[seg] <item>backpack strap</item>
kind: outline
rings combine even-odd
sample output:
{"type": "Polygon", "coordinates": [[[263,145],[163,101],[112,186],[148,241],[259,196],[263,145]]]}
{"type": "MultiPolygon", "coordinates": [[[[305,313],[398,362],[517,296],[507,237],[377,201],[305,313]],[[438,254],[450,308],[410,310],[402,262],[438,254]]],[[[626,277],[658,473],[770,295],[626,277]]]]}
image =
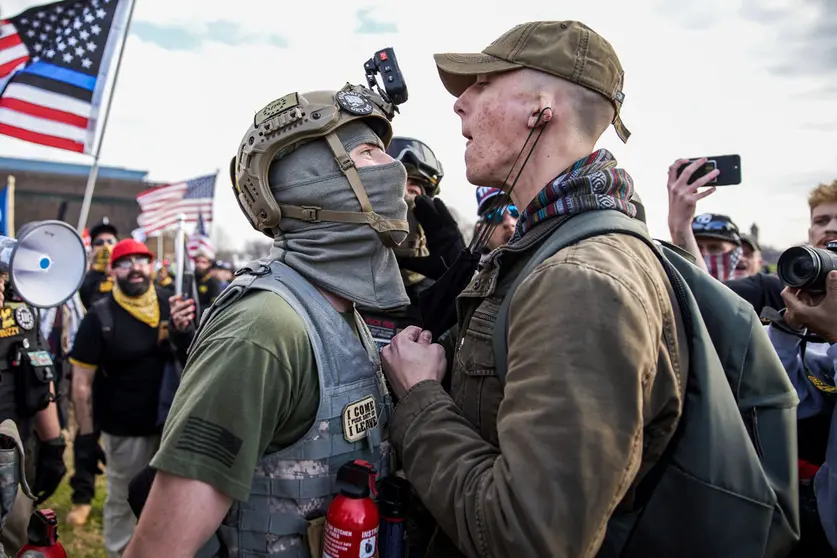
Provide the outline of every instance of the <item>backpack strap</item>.
{"type": "MultiPolygon", "coordinates": [[[[684,287],[682,278],[673,266],[668,262],[642,222],[615,210],[598,210],[585,212],[574,216],[560,226],[541,244],[515,279],[505,296],[499,309],[492,336],[495,372],[504,386],[508,369],[507,359],[508,353],[508,318],[509,310],[514,293],[519,286],[539,265],[562,249],[592,237],[614,233],[626,234],[643,240],[653,251],[662,265],[671,283],[679,303],[683,308],[682,292],[684,287]]],[[[688,335],[690,336],[690,318],[684,315],[688,335]]]]}
{"type": "Polygon", "coordinates": [[[112,310],[110,306],[111,297],[109,296],[103,298],[92,305],[91,310],[95,311],[100,321],[102,337],[106,346],[112,342],[113,336],[113,331],[114,323],[112,310]]]}

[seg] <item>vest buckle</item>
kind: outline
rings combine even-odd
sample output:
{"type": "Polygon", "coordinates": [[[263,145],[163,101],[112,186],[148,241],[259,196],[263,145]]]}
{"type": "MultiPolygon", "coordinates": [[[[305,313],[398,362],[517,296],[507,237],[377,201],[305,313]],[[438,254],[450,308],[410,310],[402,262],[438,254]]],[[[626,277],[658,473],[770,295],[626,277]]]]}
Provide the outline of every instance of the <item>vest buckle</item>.
{"type": "Polygon", "coordinates": [[[238,277],[246,274],[248,275],[261,276],[269,274],[271,270],[269,266],[264,264],[265,263],[258,262],[258,268],[254,268],[252,264],[247,264],[234,272],[234,276],[238,277]]]}
{"type": "Polygon", "coordinates": [[[320,207],[312,206],[301,206],[302,212],[302,220],[306,222],[313,223],[320,223],[319,215],[320,207]]]}

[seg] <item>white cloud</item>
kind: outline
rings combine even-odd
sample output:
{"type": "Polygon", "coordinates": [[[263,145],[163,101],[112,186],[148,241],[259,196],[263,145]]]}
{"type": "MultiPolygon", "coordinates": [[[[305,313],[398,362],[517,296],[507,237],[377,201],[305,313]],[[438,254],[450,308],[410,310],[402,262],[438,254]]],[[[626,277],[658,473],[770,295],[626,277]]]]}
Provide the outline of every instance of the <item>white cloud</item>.
{"type": "MultiPolygon", "coordinates": [[[[610,130],[598,145],[610,149],[633,177],[647,207],[653,234],[666,239],[666,168],[678,157],[739,153],[742,157],[744,184],[723,188],[699,204],[699,211],[727,212],[744,229],[758,221],[764,243],[785,246],[804,239],[807,226],[806,192],[820,182],[837,178],[836,100],[803,94],[823,85],[816,76],[779,78],[767,71],[781,52],[775,43],[776,27],[742,16],[741,3],[717,0],[687,7],[681,1],[665,0],[586,2],[557,11],[535,0],[472,3],[429,0],[418,4],[322,2],[291,10],[272,0],[247,0],[247,9],[232,9],[229,3],[188,0],[141,0],[136,6],[135,20],[162,25],[177,25],[202,33],[211,21],[239,24],[246,34],[283,36],[290,48],[254,44],[233,46],[209,42],[196,51],[166,51],[133,35],[129,39],[102,154],[102,164],[149,170],[152,180],[175,181],[220,169],[216,201],[217,220],[232,238],[257,238],[240,213],[230,191],[227,167],[254,113],[266,103],[293,90],[338,88],[348,81],[363,83],[362,63],[381,47],[395,46],[411,95],[394,122],[396,133],[420,138],[431,146],[446,166],[441,197],[463,215],[474,216],[474,188],[465,181],[460,121],[452,111],[453,98],[441,87],[431,54],[438,51],[478,51],[517,22],[539,19],[579,19],[597,30],[614,45],[626,70],[626,102],[623,116],[634,135],[626,146],[610,130]],[[398,34],[377,36],[355,34],[357,9],[370,7],[375,18],[398,25],[398,34]]],[[[0,148],[5,155],[86,162],[90,159],[1,137],[0,148]]],[[[14,0],[4,3],[4,17],[38,2],[14,0]]]]}

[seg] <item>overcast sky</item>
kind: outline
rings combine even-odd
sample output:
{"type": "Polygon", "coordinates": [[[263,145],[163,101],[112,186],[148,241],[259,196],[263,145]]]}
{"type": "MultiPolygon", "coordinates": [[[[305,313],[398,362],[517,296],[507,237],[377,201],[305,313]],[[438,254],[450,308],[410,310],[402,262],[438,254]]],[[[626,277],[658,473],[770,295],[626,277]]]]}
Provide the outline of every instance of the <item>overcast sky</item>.
{"type": "MultiPolygon", "coordinates": [[[[691,6],[681,0],[591,0],[556,4],[533,0],[465,2],[426,0],[419,2],[342,2],[331,0],[288,5],[274,0],[241,0],[235,3],[197,0],[138,0],[102,150],[102,165],[147,170],[152,181],[174,182],[220,170],[216,188],[215,226],[238,241],[259,237],[240,214],[231,192],[227,167],[255,112],[274,99],[293,91],[340,88],[347,82],[364,83],[363,63],[378,49],[393,45],[407,80],[410,98],[394,121],[396,134],[416,137],[428,143],[445,165],[441,197],[471,221],[475,211],[474,187],[464,179],[464,142],[451,97],[440,84],[431,54],[445,51],[478,52],[514,24],[539,19],[578,19],[612,42],[626,71],[624,119],[633,134],[627,145],[622,145],[611,128],[600,141],[631,175],[648,208],[651,233],[666,239],[666,172],[675,158],[736,153],[742,155],[743,185],[723,188],[699,204],[698,210],[728,213],[743,230],[758,222],[763,243],[783,247],[805,240],[808,218],[806,195],[816,184],[837,179],[837,13],[831,0],[795,0],[792,10],[790,0],[707,0],[691,6]]],[[[91,157],[68,153],[0,136],[0,154],[89,164],[91,157]]],[[[0,0],[0,10],[5,17],[44,1],[0,0]]]]}

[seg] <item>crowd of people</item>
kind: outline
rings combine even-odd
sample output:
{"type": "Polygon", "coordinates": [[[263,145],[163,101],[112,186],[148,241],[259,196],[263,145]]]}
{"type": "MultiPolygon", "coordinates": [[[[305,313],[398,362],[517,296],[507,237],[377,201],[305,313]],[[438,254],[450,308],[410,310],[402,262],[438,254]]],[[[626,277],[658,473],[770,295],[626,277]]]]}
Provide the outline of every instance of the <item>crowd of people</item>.
{"type": "MultiPolygon", "coordinates": [[[[439,195],[445,174],[436,153],[423,141],[393,133],[396,105],[385,90],[347,84],[341,90],[288,94],[256,114],[230,164],[231,185],[247,222],[274,242],[268,254],[236,270],[199,252],[184,276],[184,295],[174,295],[172,265],[104,221],[91,230],[90,268],[78,294],[58,308],[36,310],[40,328],[24,328],[26,307],[6,284],[4,308],[20,335],[6,337],[18,358],[1,373],[0,406],[16,424],[33,469],[24,481],[0,533],[5,549],[20,548],[33,502],[45,506],[65,473],[63,431],[73,432],[73,507],[65,523],[74,528],[87,522],[98,473],[107,475],[103,539],[109,557],[320,557],[324,516],[339,488],[335,474],[344,463],[362,459],[383,479],[397,476],[411,485],[406,537],[409,556],[568,557],[660,556],[757,558],[837,556],[837,429],[833,429],[837,353],[837,271],[824,272],[819,288],[788,287],[764,266],[758,239],[745,235],[728,215],[696,211],[720,171],[692,178],[705,161],[676,160],[668,170],[668,241],[652,241],[644,223],[645,209],[629,172],[596,143],[611,124],[625,143],[631,135],[621,118],[624,72],[612,45],[586,25],[572,20],[518,24],[478,54],[436,54],[439,75],[462,122],[467,180],[476,187],[477,223],[468,243],[439,195]],[[26,365],[53,369],[47,398],[21,397],[19,337],[48,351],[52,362],[26,365]]],[[[813,187],[808,200],[810,247],[824,249],[837,238],[837,181],[813,187]]]]}

